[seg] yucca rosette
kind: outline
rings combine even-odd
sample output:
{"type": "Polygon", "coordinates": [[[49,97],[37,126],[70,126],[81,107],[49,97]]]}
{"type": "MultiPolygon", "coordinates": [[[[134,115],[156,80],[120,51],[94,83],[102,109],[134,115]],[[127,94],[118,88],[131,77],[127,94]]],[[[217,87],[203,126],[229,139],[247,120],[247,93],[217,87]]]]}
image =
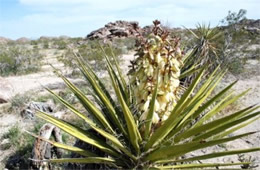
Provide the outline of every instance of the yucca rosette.
{"type": "Polygon", "coordinates": [[[179,46],[179,39],[175,38],[170,40],[168,36],[168,32],[162,31],[159,26],[159,22],[156,23],[152,33],[151,33],[146,40],[142,39],[141,45],[136,54],[137,58],[132,62],[132,69],[130,73],[131,79],[131,83],[133,87],[134,91],[134,95],[136,99],[136,103],[139,110],[141,112],[140,121],[146,120],[147,115],[152,97],[152,95],[158,79],[158,90],[156,99],[155,106],[152,123],[157,123],[165,121],[169,116],[175,105],[177,101],[177,95],[180,83],[179,79],[180,73],[180,69],[182,65],[182,58],[183,54],[179,46]]]}

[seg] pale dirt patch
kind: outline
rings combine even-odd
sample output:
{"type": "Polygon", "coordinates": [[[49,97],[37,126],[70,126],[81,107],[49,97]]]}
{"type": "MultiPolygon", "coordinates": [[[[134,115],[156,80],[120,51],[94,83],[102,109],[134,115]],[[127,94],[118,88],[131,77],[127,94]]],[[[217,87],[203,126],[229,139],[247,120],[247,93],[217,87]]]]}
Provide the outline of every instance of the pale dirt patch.
{"type": "MultiPolygon", "coordinates": [[[[258,76],[253,76],[247,79],[243,79],[238,81],[234,88],[236,92],[236,93],[240,93],[245,90],[250,89],[251,89],[246,96],[245,96],[239,100],[239,103],[241,108],[245,108],[246,106],[250,106],[255,104],[260,105],[260,75],[256,75],[258,76]]],[[[245,148],[260,147],[260,119],[259,119],[254,122],[243,128],[237,131],[235,134],[240,134],[250,132],[258,132],[252,135],[248,136],[247,136],[242,139],[237,140],[234,142],[227,143],[234,149],[245,148]]],[[[251,153],[248,153],[248,155],[253,157],[258,164],[259,166],[260,158],[260,152],[255,152],[251,153]]],[[[257,110],[260,111],[260,109],[257,110]]],[[[259,67],[260,69],[260,64],[259,67]]]]}

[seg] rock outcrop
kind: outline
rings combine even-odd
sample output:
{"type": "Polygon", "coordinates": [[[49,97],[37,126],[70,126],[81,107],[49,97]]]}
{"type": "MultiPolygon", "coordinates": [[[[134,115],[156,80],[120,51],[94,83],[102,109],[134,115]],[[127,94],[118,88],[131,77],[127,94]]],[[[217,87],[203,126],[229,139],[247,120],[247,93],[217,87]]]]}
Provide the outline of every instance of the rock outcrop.
{"type": "Polygon", "coordinates": [[[256,20],[250,19],[244,19],[246,20],[242,20],[240,23],[242,26],[243,24],[243,29],[244,29],[253,34],[260,34],[260,19],[256,20]]]}
{"type": "Polygon", "coordinates": [[[237,23],[231,25],[225,26],[218,27],[223,30],[227,29],[231,27],[234,29],[236,30],[234,31],[242,30],[242,29],[252,34],[260,34],[260,19],[255,20],[253,19],[244,19],[242,20],[237,23]]]}
{"type": "Polygon", "coordinates": [[[138,22],[137,22],[117,21],[115,22],[111,22],[107,24],[103,27],[97,30],[93,31],[89,34],[87,35],[86,39],[92,40],[97,39],[110,40],[117,37],[127,37],[136,36],[141,30],[141,29],[138,22]]]}
{"type": "Polygon", "coordinates": [[[22,37],[18,39],[15,41],[18,43],[29,43],[31,40],[25,37],[22,37]]]}

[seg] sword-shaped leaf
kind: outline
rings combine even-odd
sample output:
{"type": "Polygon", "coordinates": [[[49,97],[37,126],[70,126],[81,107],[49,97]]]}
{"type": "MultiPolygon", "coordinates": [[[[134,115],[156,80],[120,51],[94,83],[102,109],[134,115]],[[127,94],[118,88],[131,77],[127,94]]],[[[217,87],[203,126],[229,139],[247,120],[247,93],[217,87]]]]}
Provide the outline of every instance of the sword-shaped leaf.
{"type": "Polygon", "coordinates": [[[252,163],[250,162],[240,162],[236,163],[208,163],[192,164],[186,164],[176,165],[164,166],[160,166],[154,168],[163,169],[190,169],[199,168],[216,167],[228,166],[243,165],[248,165],[252,163]]]}
{"type": "Polygon", "coordinates": [[[157,70],[156,86],[155,86],[151,101],[149,105],[149,110],[147,116],[145,124],[144,122],[145,131],[145,135],[144,133],[145,139],[149,139],[148,138],[151,132],[152,121],[153,115],[154,117],[155,103],[157,95],[158,85],[158,72],[157,70]]]}
{"type": "Polygon", "coordinates": [[[163,125],[158,128],[150,138],[147,143],[145,147],[145,149],[146,151],[153,146],[156,145],[162,141],[171,131],[175,126],[176,125],[178,120],[175,118],[180,115],[179,114],[181,109],[184,109],[184,107],[188,99],[195,87],[199,82],[203,74],[205,67],[200,71],[200,72],[196,78],[177,103],[174,109],[167,120],[165,121],[163,125]]]}
{"type": "MultiPolygon", "coordinates": [[[[226,151],[213,153],[199,156],[195,156],[190,158],[184,159],[174,160],[169,161],[171,162],[185,162],[198,160],[202,160],[214,158],[226,156],[238,154],[253,152],[260,151],[260,148],[251,148],[249,149],[244,149],[238,150],[226,151]]],[[[159,162],[162,163],[168,163],[166,162],[159,162]]]]}
{"type": "Polygon", "coordinates": [[[145,159],[145,160],[154,162],[156,161],[168,159],[175,158],[186,153],[196,150],[223,143],[231,141],[256,133],[257,132],[251,132],[247,133],[231,137],[227,138],[220,139],[208,141],[203,141],[205,140],[199,141],[195,141],[183,144],[180,144],[171,146],[167,146],[156,150],[149,153],[145,159]]]}
{"type": "Polygon", "coordinates": [[[41,118],[54,125],[58,127],[64,131],[77,138],[85,142],[94,146],[95,146],[101,150],[114,156],[119,156],[119,153],[117,152],[110,146],[101,140],[94,136],[73,125],[61,120],[60,120],[45,113],[40,111],[38,111],[36,115],[36,116],[41,118]]]}
{"type": "Polygon", "coordinates": [[[111,68],[108,65],[108,70],[112,83],[113,86],[116,94],[121,106],[124,116],[127,126],[128,131],[129,139],[131,143],[138,153],[140,151],[139,144],[139,143],[141,140],[141,136],[138,129],[137,125],[133,116],[124,99],[123,98],[122,94],[118,86],[113,73],[112,72],[111,68]]]}
{"type": "Polygon", "coordinates": [[[80,154],[81,155],[87,157],[96,157],[98,156],[94,153],[88,151],[81,148],[76,147],[67,145],[62,143],[57,142],[46,139],[40,136],[34,134],[30,132],[26,131],[29,134],[33,136],[38,139],[40,139],[44,141],[49,143],[54,146],[68,151],[80,154]]]}
{"type": "Polygon", "coordinates": [[[79,65],[80,65],[81,70],[86,79],[88,80],[92,87],[94,91],[99,98],[101,100],[108,111],[107,116],[110,117],[110,118],[117,128],[126,135],[126,132],[120,121],[119,116],[118,116],[116,111],[114,102],[102,83],[95,75],[95,73],[91,71],[91,68],[86,65],[83,64],[83,60],[82,60],[75,54],[76,57],[79,65]]]}

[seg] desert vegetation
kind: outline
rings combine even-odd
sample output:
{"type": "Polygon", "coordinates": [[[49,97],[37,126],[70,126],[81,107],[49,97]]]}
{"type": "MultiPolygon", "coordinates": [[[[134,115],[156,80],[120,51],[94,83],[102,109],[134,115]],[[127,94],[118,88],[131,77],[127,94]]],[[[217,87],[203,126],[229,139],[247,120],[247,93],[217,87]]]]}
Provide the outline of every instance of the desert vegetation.
{"type": "Polygon", "coordinates": [[[41,63],[40,60],[42,59],[42,55],[40,54],[38,50],[34,49],[32,50],[28,49],[24,49],[22,46],[18,45],[10,45],[6,47],[6,46],[1,45],[0,48],[0,75],[2,76],[17,75],[26,74],[34,72],[39,71],[41,63]]]}
{"type": "MultiPolygon", "coordinates": [[[[259,119],[258,107],[254,106],[258,97],[259,88],[257,84],[252,92],[247,92],[252,80],[258,81],[259,68],[259,33],[254,31],[253,21],[247,20],[245,10],[237,13],[230,12],[219,27],[212,28],[208,25],[199,25],[193,29],[172,29],[155,22],[155,27],[151,26],[145,27],[147,32],[141,33],[142,29],[137,27],[135,22],[128,23],[120,21],[116,22],[120,25],[127,24],[126,29],[133,29],[129,35],[120,30],[98,39],[92,38],[99,34],[91,33],[91,38],[49,37],[43,37],[33,40],[10,41],[0,45],[0,82],[3,94],[8,93],[8,81],[15,82],[13,78],[30,80],[34,75],[38,80],[45,74],[47,79],[42,79],[37,87],[20,93],[13,93],[8,97],[0,95],[4,102],[0,106],[1,126],[3,130],[0,134],[1,166],[10,169],[28,168],[36,161],[38,167],[61,168],[100,168],[104,169],[123,168],[193,168],[230,166],[247,169],[257,167],[259,146],[257,142],[258,133],[252,128],[236,132],[235,131],[259,119]],[[59,147],[63,148],[62,155],[55,156],[48,160],[43,157],[32,160],[32,151],[37,138],[52,145],[52,152],[59,147]],[[41,127],[48,122],[54,124],[62,130],[61,134],[63,143],[58,143],[53,136],[47,139],[38,136],[41,127]],[[247,93],[253,100],[238,100],[247,93]],[[7,123],[12,120],[17,121],[15,125],[7,123]],[[218,156],[230,156],[230,159],[221,158],[218,156]],[[237,91],[231,94],[232,88],[237,91]],[[239,142],[244,143],[244,149],[239,142]],[[233,145],[229,141],[235,140],[233,145]],[[238,79],[238,83],[232,83],[238,79]]],[[[115,29],[109,27],[114,24],[109,23],[106,30],[115,29]]]]}
{"type": "Polygon", "coordinates": [[[201,37],[192,32],[197,39],[204,38],[202,43],[194,47],[191,52],[184,55],[180,48],[180,43],[178,38],[170,40],[168,36],[168,32],[161,29],[159,21],[154,21],[153,31],[148,37],[139,39],[137,51],[137,57],[132,63],[131,70],[129,71],[130,81],[126,81],[120,70],[117,60],[113,55],[106,54],[105,50],[101,47],[105,57],[107,69],[118,103],[113,99],[103,83],[96,75],[89,65],[85,63],[84,59],[75,53],[75,57],[80,70],[92,88],[93,92],[89,94],[95,99],[97,106],[79,89],[57,70],[57,73],[63,80],[92,118],[88,117],[52,91],[48,90],[52,94],[71,111],[88,124],[89,129],[83,129],[74,124],[53,117],[41,111],[37,111],[37,116],[55,125],[88,145],[92,148],[92,153],[82,148],[73,147],[41,138],[43,140],[63,149],[79,154],[82,157],[42,160],[51,163],[81,163],[86,164],[84,168],[98,167],[103,169],[118,168],[128,169],[137,168],[166,168],[183,169],[241,165],[249,167],[251,162],[207,163],[194,163],[194,161],[214,158],[228,155],[259,151],[259,148],[253,148],[219,152],[196,156],[185,156],[194,151],[211,146],[218,145],[256,133],[250,132],[230,137],[228,135],[258,119],[259,113],[256,106],[251,106],[227,115],[217,113],[236,101],[248,91],[245,91],[235,96],[230,96],[229,90],[235,83],[230,84],[211,97],[211,94],[226,72],[219,66],[209,71],[210,57],[211,53],[216,55],[215,47],[211,42],[211,35],[206,32],[210,28],[200,28],[201,37]],[[180,77],[184,78],[198,72],[185,89],[181,90],[180,77]],[[206,80],[201,80],[206,69],[209,74],[206,80]],[[202,63],[198,69],[192,67],[198,63],[202,63]],[[186,66],[185,70],[181,73],[181,68],[186,66]],[[191,63],[190,58],[196,58],[191,63]],[[114,67],[111,60],[115,62],[114,67]]]}

